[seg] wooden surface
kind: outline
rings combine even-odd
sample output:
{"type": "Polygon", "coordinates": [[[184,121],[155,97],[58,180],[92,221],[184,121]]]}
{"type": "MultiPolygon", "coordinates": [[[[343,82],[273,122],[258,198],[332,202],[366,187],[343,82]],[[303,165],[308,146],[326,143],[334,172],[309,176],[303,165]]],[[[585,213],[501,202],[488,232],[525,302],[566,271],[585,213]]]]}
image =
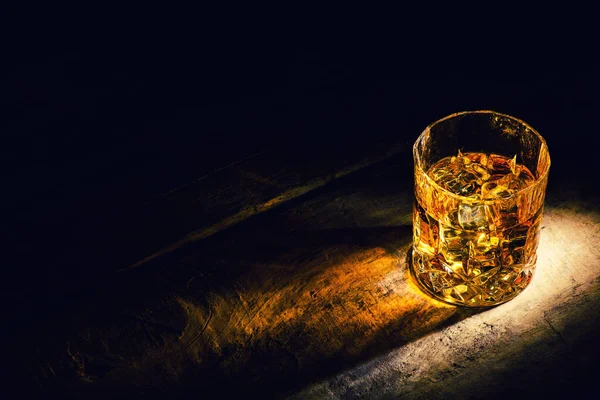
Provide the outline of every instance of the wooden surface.
{"type": "Polygon", "coordinates": [[[173,232],[162,235],[157,220],[146,221],[147,236],[164,246],[148,246],[144,236],[132,240],[131,260],[115,265],[100,285],[86,287],[92,292],[78,297],[79,301],[15,342],[22,370],[31,378],[32,390],[68,398],[136,397],[153,394],[187,397],[236,397],[258,394],[263,398],[494,398],[514,393],[545,394],[575,384],[583,390],[590,390],[591,369],[600,348],[595,342],[599,329],[600,251],[598,243],[600,217],[593,197],[583,196],[581,181],[558,186],[551,178],[538,260],[538,271],[530,287],[513,301],[490,310],[469,310],[440,303],[422,294],[407,275],[406,256],[411,241],[412,161],[408,143],[366,148],[345,163],[314,160],[311,169],[284,154],[265,153],[240,162],[158,198],[153,210],[164,217],[189,219],[189,225],[174,224],[173,232]]]}
{"type": "Polygon", "coordinates": [[[39,21],[27,10],[3,49],[4,74],[0,77],[2,186],[2,284],[0,308],[3,351],[0,398],[104,399],[109,398],[517,398],[520,394],[572,396],[573,391],[594,392],[599,327],[598,256],[597,115],[597,69],[580,57],[558,55],[566,64],[494,50],[487,61],[441,56],[437,49],[448,48],[444,34],[439,43],[417,43],[408,35],[380,32],[380,27],[401,27],[394,12],[388,24],[381,19],[324,18],[332,36],[301,20],[297,26],[288,18],[272,19],[273,12],[225,12],[221,19],[211,12],[158,10],[121,8],[115,13],[84,12],[77,29],[58,29],[64,16],[72,23],[74,12],[41,13],[39,21]],[[531,287],[512,302],[483,312],[455,308],[426,298],[407,278],[405,256],[411,240],[412,164],[410,145],[428,123],[456,111],[491,109],[526,120],[547,138],[552,161],[538,272],[531,287]],[[336,22],[352,21],[350,29],[337,29],[336,22]],[[417,47],[429,56],[412,54],[410,47],[417,47]]]}

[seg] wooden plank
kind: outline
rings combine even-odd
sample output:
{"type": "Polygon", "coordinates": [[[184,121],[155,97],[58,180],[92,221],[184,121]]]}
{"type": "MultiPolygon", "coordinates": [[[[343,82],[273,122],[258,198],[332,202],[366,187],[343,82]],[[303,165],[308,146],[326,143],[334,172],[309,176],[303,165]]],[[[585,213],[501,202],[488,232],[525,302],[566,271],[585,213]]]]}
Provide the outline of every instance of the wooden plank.
{"type": "MultiPolygon", "coordinates": [[[[318,149],[309,149],[299,146],[292,151],[267,151],[247,156],[190,180],[150,199],[124,206],[120,212],[113,216],[104,209],[94,209],[77,218],[67,215],[54,214],[56,210],[47,213],[52,222],[45,225],[46,217],[37,222],[40,226],[23,223],[14,228],[10,240],[20,242],[15,244],[21,263],[32,265],[51,265],[51,268],[40,268],[32,278],[25,268],[14,269],[12,280],[28,284],[8,286],[2,295],[16,300],[20,307],[7,307],[7,312],[14,315],[15,325],[40,324],[38,319],[31,321],[27,316],[37,312],[41,316],[54,314],[54,310],[75,307],[109,287],[119,278],[114,275],[116,271],[136,264],[148,257],[220,230],[316,188],[363,167],[391,156],[407,148],[406,142],[376,141],[359,145],[349,142],[337,146],[325,145],[318,149]],[[331,157],[332,151],[344,150],[344,159],[331,157]],[[42,303],[37,300],[42,297],[46,298],[42,303]]],[[[54,315],[46,322],[53,324],[54,315]]]]}

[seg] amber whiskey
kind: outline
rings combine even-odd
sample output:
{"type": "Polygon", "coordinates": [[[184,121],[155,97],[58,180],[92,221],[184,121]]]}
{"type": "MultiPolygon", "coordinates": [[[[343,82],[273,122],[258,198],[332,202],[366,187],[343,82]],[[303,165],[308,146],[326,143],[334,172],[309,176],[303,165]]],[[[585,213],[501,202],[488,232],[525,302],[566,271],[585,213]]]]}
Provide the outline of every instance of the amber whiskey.
{"type": "Polygon", "coordinates": [[[524,289],[531,280],[535,266],[543,205],[543,191],[534,190],[535,175],[514,157],[492,154],[459,152],[456,156],[443,158],[431,166],[425,173],[415,173],[416,198],[413,217],[414,239],[412,260],[413,266],[412,271],[419,283],[436,297],[451,303],[478,306],[498,304],[510,300],[524,289]]]}

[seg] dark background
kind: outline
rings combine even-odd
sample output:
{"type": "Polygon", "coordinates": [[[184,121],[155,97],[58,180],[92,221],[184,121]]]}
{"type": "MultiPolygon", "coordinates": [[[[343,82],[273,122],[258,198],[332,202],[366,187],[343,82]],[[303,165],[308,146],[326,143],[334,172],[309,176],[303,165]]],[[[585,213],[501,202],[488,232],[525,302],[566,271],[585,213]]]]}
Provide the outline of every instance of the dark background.
{"type": "MultiPolygon", "coordinates": [[[[477,36],[476,30],[460,42],[440,32],[437,40],[424,40],[419,29],[394,30],[412,17],[388,22],[353,20],[324,16],[317,27],[286,9],[286,18],[270,18],[271,12],[240,10],[216,21],[210,10],[170,12],[138,10],[103,13],[99,10],[65,10],[61,20],[51,18],[40,9],[23,24],[7,25],[0,90],[1,112],[3,241],[6,247],[2,285],[3,308],[11,341],[40,322],[29,319],[28,311],[34,308],[49,317],[111,278],[110,273],[131,260],[117,232],[123,221],[145,212],[143,205],[160,194],[249,155],[270,149],[309,158],[325,152],[343,161],[346,152],[360,149],[365,143],[413,140],[427,124],[452,112],[487,108],[525,119],[547,139],[553,163],[550,186],[568,186],[573,177],[596,179],[596,100],[598,80],[594,69],[577,50],[555,49],[537,56],[544,35],[534,36],[521,53],[512,46],[518,41],[490,41],[484,46],[469,45],[465,39],[477,36]]],[[[589,185],[589,194],[598,193],[596,185],[589,185]]]]}

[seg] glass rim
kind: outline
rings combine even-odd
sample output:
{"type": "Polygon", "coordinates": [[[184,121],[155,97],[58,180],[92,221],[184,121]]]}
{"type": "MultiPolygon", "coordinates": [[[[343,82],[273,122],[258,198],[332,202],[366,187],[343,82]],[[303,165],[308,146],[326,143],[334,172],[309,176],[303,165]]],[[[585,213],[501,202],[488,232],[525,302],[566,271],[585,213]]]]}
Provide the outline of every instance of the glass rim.
{"type": "Polygon", "coordinates": [[[551,160],[547,144],[542,135],[530,125],[524,121],[516,117],[491,110],[473,110],[471,111],[464,111],[452,113],[429,124],[426,127],[417,138],[413,145],[413,154],[414,166],[417,171],[422,174],[430,185],[456,199],[466,202],[474,202],[486,204],[492,204],[509,199],[518,197],[523,194],[534,190],[545,181],[548,175],[551,164],[551,160]],[[426,134],[430,132],[432,127],[444,121],[463,115],[472,115],[475,114],[491,114],[508,118],[529,129],[540,141],[541,148],[545,148],[548,160],[547,165],[538,178],[530,185],[517,191],[509,197],[500,199],[475,199],[471,197],[456,194],[442,187],[424,171],[420,164],[421,160],[418,150],[418,144],[426,134]]]}

